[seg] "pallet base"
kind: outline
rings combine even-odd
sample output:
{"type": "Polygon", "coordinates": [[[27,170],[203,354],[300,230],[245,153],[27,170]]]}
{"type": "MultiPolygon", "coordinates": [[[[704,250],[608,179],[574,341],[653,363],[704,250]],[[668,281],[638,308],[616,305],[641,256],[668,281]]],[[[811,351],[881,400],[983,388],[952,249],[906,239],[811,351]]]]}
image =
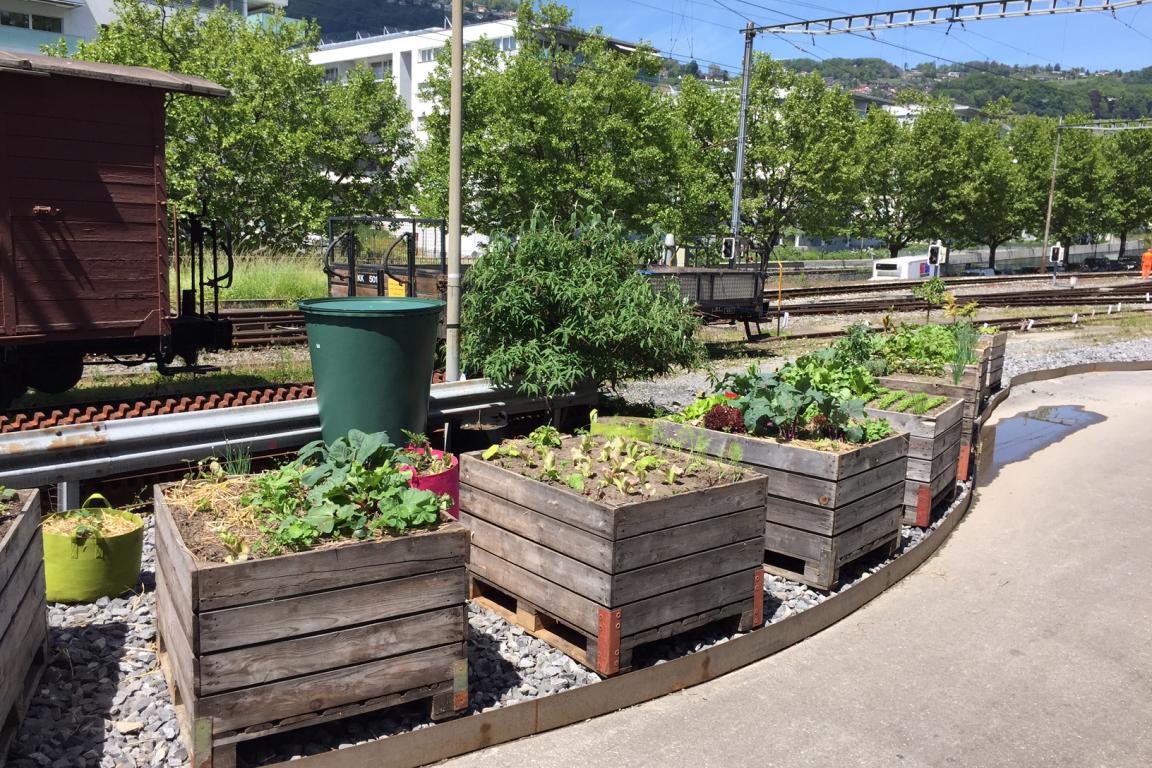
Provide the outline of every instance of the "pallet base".
{"type": "Polygon", "coordinates": [[[45,626],[45,635],[25,675],[22,686],[22,693],[9,709],[8,713],[0,713],[0,768],[6,766],[8,753],[30,706],[41,677],[47,667],[48,661],[47,631],[45,626]]]}
{"type": "Polygon", "coordinates": [[[755,574],[755,595],[752,609],[747,608],[747,600],[705,612],[622,639],[619,635],[621,610],[602,609],[598,636],[591,636],[552,616],[531,603],[473,574],[470,578],[469,594],[473,601],[538,639],[542,640],[587,668],[603,676],[611,676],[632,670],[633,650],[650,642],[675,636],[720,621],[734,621],[742,633],[763,625],[763,573],[755,574]]]}
{"type": "Polygon", "coordinates": [[[955,482],[951,482],[932,498],[929,484],[920,484],[917,495],[917,505],[904,505],[903,524],[924,528],[929,527],[938,513],[942,511],[955,497],[957,487],[955,482]]]}
{"type": "Polygon", "coordinates": [[[468,707],[466,666],[462,666],[464,684],[463,695],[454,689],[459,688],[459,680],[450,680],[411,690],[285,719],[277,722],[251,726],[240,731],[213,734],[211,718],[193,719],[175,684],[167,652],[163,650],[161,641],[158,655],[159,663],[172,698],[182,739],[187,749],[191,768],[234,768],[237,764],[237,748],[240,743],[257,740],[287,732],[420,701],[426,701],[430,707],[431,719],[438,722],[463,715],[468,707]]]}
{"type": "Polygon", "coordinates": [[[898,526],[895,535],[889,532],[836,559],[840,560],[839,565],[834,561],[829,550],[823,560],[809,560],[771,550],[765,549],[764,570],[773,575],[802,583],[817,589],[828,591],[839,582],[840,571],[862,557],[887,546],[887,556],[893,556],[899,549],[902,540],[898,526]]]}

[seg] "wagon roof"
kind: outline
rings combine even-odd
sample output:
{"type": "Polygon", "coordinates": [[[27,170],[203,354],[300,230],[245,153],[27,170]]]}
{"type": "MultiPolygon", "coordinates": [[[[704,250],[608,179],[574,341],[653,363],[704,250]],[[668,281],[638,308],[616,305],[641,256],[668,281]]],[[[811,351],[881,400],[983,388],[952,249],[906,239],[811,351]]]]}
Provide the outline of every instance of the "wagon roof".
{"type": "Polygon", "coordinates": [[[204,96],[225,97],[231,95],[229,90],[211,81],[195,76],[166,72],[152,68],[111,64],[78,60],[44,55],[12,52],[0,50],[0,73],[7,71],[88,78],[204,96]]]}

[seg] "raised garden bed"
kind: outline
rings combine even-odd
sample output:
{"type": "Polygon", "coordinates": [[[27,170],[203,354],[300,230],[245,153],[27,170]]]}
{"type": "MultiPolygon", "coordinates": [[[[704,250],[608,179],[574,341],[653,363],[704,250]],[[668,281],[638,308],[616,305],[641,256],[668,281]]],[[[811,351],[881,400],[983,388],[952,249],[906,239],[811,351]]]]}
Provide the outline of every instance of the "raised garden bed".
{"type": "Polygon", "coordinates": [[[909,433],[907,472],[903,498],[905,523],[921,527],[930,525],[934,510],[951,500],[955,490],[959,459],[964,404],[961,400],[919,393],[909,394],[896,390],[873,399],[865,409],[868,416],[887,420],[896,431],[909,433]]]}
{"type": "MultiPolygon", "coordinates": [[[[693,483],[689,476],[652,494],[610,492],[602,497],[524,475],[515,461],[508,461],[509,469],[470,453],[461,462],[461,520],[472,532],[471,568],[475,598],[604,676],[630,669],[632,651],[641,644],[680,633],[725,618],[738,617],[743,631],[763,623],[763,584],[762,561],[765,479],[737,467],[701,462],[712,473],[705,482],[693,483]]],[[[694,461],[693,457],[648,446],[682,467],[694,461]]],[[[573,438],[568,438],[556,454],[568,456],[573,438]]],[[[599,435],[588,440],[602,446],[610,439],[599,435]]]]}
{"type": "Polygon", "coordinates": [[[12,493],[0,490],[0,767],[4,764],[10,743],[23,718],[47,661],[47,632],[48,628],[43,561],[43,546],[40,528],[40,496],[38,491],[12,493]]]}
{"type": "Polygon", "coordinates": [[[826,590],[837,583],[841,566],[882,547],[894,553],[899,545],[907,461],[908,436],[900,433],[869,444],[838,451],[823,451],[797,444],[739,434],[732,434],[659,420],[654,428],[654,440],[662,444],[681,446],[711,456],[733,458],[768,477],[765,523],[764,561],[769,572],[826,590]]]}
{"type": "Polygon", "coordinates": [[[1003,384],[1002,379],[1008,332],[1001,331],[989,336],[982,336],[981,343],[982,353],[986,369],[985,390],[983,394],[984,399],[1001,390],[1003,384]]]}
{"type": "Polygon", "coordinates": [[[433,719],[462,712],[468,705],[466,635],[468,531],[445,515],[436,530],[362,542],[329,544],[322,548],[247,561],[216,564],[194,556],[186,541],[188,510],[170,507],[163,485],[155,488],[157,612],[162,661],[194,766],[234,765],[236,743],[413,701],[430,700],[433,719]]]}
{"type": "Polygon", "coordinates": [[[986,379],[986,359],[980,362],[966,366],[963,374],[957,383],[951,374],[936,376],[918,374],[899,373],[877,378],[877,383],[886,389],[925,393],[932,396],[942,396],[963,401],[959,459],[957,477],[963,481],[969,480],[972,467],[972,448],[975,437],[974,429],[975,419],[982,409],[984,388],[986,379]]]}

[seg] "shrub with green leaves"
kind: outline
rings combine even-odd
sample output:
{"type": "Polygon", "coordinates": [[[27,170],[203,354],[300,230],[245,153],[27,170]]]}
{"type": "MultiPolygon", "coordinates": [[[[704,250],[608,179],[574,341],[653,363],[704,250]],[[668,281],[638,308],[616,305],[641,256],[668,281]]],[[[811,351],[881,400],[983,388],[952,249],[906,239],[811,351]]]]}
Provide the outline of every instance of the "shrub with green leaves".
{"type": "Polygon", "coordinates": [[[925,325],[921,326],[900,326],[888,333],[883,334],[876,350],[884,360],[889,373],[906,373],[940,375],[955,357],[956,351],[955,331],[953,326],[925,325]]]}
{"type": "Polygon", "coordinates": [[[548,221],[537,212],[518,233],[495,234],[485,253],[468,272],[463,301],[461,358],[470,375],[485,375],[499,385],[512,384],[528,395],[558,395],[582,384],[617,383],[628,378],[645,378],[701,363],[704,348],[694,337],[697,321],[690,306],[674,293],[657,293],[635,267],[652,253],[652,242],[631,240],[620,224],[587,211],[566,222],[548,221]]]}

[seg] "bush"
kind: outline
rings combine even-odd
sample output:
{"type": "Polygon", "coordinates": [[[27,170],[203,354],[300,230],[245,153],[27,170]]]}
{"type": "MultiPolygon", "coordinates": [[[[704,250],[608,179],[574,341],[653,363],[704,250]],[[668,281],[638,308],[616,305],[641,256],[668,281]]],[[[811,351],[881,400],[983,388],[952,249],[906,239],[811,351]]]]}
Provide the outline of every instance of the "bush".
{"type": "Polygon", "coordinates": [[[538,213],[514,236],[507,233],[494,235],[486,252],[467,273],[462,310],[461,357],[470,375],[484,374],[498,384],[516,384],[521,392],[531,395],[558,395],[582,383],[610,383],[667,373],[676,366],[696,366],[703,358],[703,347],[693,338],[697,322],[690,307],[675,293],[658,294],[635,268],[653,249],[653,243],[628,240],[621,225],[585,211],[564,224],[545,220],[538,213]]]}

